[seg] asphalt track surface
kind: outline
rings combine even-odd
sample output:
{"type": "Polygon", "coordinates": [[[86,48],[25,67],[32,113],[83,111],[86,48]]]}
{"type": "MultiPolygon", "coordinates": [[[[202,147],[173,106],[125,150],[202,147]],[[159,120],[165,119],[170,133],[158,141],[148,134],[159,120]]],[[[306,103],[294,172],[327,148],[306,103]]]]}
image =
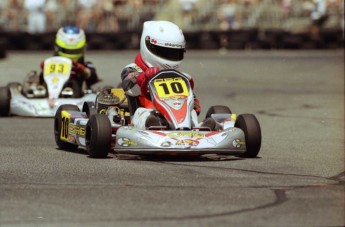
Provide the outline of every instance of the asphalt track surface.
{"type": "MultiPolygon", "coordinates": [[[[263,140],[262,147],[258,158],[246,159],[230,156],[210,156],[199,158],[141,158],[137,156],[117,156],[111,153],[107,159],[90,159],[83,148],[74,153],[58,150],[53,138],[53,119],[12,117],[0,119],[0,226],[236,226],[344,226],[345,207],[344,140],[344,54],[342,50],[322,51],[236,52],[200,51],[188,52],[182,70],[194,76],[196,86],[195,90],[201,101],[204,116],[208,107],[215,104],[228,105],[234,113],[254,113],[261,124],[263,140]]],[[[38,68],[39,61],[50,56],[50,52],[9,52],[8,58],[0,61],[0,85],[15,81],[22,81],[27,72],[38,68]]],[[[88,59],[94,62],[103,81],[98,86],[119,84],[121,68],[134,59],[135,52],[88,52],[88,59]]]]}

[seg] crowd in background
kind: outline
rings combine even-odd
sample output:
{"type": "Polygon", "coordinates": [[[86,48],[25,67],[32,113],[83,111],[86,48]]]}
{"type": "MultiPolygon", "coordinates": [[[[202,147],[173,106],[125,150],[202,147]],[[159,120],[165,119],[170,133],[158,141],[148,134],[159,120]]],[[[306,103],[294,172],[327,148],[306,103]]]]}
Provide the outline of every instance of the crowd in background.
{"type": "Polygon", "coordinates": [[[154,12],[160,3],[166,0],[0,0],[0,29],[8,31],[27,31],[30,33],[37,33],[53,31],[64,25],[73,24],[83,28],[89,32],[117,32],[121,30],[133,29],[143,20],[151,20],[154,12]]]}
{"type": "Polygon", "coordinates": [[[328,20],[330,15],[336,19],[335,23],[344,26],[344,0],[0,0],[0,30],[9,31],[26,31],[30,33],[38,33],[55,31],[63,25],[74,24],[84,29],[88,32],[115,32],[141,29],[142,23],[147,20],[160,19],[168,19],[180,25],[184,30],[209,29],[229,30],[250,27],[260,27],[269,22],[267,26],[272,26],[280,20],[279,27],[290,18],[306,18],[310,20],[310,25],[318,27],[328,20]]]}

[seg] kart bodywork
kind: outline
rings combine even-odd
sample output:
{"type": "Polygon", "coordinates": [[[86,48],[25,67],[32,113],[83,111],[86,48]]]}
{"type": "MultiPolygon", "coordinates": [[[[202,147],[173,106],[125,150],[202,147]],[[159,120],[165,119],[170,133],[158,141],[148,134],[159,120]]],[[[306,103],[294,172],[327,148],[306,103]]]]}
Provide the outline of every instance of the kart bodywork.
{"type": "Polygon", "coordinates": [[[29,89],[30,92],[24,91],[26,84],[23,84],[15,82],[10,83],[5,87],[0,87],[0,116],[5,116],[14,115],[32,117],[54,117],[57,110],[60,105],[71,104],[78,106],[81,108],[84,102],[94,101],[96,97],[96,93],[89,90],[85,91],[82,96],[75,97],[76,89],[80,90],[77,84],[71,84],[70,75],[71,74],[72,62],[70,59],[56,56],[57,57],[52,57],[45,60],[43,72],[43,76],[46,86],[37,86],[33,89],[29,89]]]}
{"type": "Polygon", "coordinates": [[[110,151],[119,154],[151,155],[155,154],[166,155],[185,155],[194,154],[198,155],[209,154],[240,155],[248,157],[256,157],[260,149],[261,143],[261,132],[259,124],[254,115],[248,114],[237,115],[232,113],[227,106],[211,106],[205,118],[213,118],[216,123],[215,129],[194,125],[191,119],[191,114],[193,107],[193,94],[188,79],[182,74],[174,70],[163,70],[158,73],[150,80],[148,88],[157,114],[162,120],[162,124],[158,126],[152,126],[145,129],[139,129],[132,125],[125,94],[121,88],[117,88],[110,91],[101,92],[94,103],[85,103],[81,111],[74,105],[64,105],[60,107],[55,116],[54,131],[56,143],[60,149],[75,149],[79,146],[85,147],[91,157],[100,158],[106,157],[110,151]]]}

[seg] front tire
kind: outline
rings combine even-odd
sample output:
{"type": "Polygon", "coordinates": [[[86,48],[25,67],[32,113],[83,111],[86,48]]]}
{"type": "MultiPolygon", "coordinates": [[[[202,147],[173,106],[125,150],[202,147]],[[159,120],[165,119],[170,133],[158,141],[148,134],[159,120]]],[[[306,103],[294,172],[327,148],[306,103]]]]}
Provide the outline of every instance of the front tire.
{"type": "Polygon", "coordinates": [[[237,117],[234,127],[239,128],[243,131],[245,135],[246,151],[242,156],[244,157],[253,158],[257,156],[260,150],[262,137],[261,139],[261,129],[258,121],[256,117],[252,114],[242,114],[237,117]]]}
{"type": "Polygon", "coordinates": [[[56,143],[59,149],[64,150],[76,150],[78,147],[78,145],[77,145],[62,141],[60,137],[61,133],[62,125],[62,121],[61,112],[64,111],[80,111],[78,107],[79,106],[67,104],[65,105],[61,105],[56,112],[54,120],[54,134],[56,143]]]}
{"type": "Polygon", "coordinates": [[[0,87],[0,116],[5,117],[5,116],[9,116],[10,112],[10,104],[11,96],[10,91],[8,87],[0,87]]]}
{"type": "Polygon", "coordinates": [[[86,127],[86,148],[91,158],[106,158],[111,148],[112,130],[112,128],[109,120],[107,116],[103,114],[94,114],[96,115],[92,115],[86,127]]]}
{"type": "Polygon", "coordinates": [[[211,106],[208,110],[206,114],[206,115],[205,119],[210,118],[212,114],[230,114],[232,113],[229,107],[221,105],[214,105],[216,106],[211,106]]]}

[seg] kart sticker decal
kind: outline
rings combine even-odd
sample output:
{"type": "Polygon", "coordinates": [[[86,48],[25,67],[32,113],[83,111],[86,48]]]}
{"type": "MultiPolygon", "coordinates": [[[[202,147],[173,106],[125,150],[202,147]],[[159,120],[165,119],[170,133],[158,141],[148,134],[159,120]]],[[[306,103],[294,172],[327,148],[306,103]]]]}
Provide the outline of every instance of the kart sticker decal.
{"type": "Polygon", "coordinates": [[[185,145],[196,146],[200,143],[199,142],[198,140],[186,139],[181,139],[183,140],[178,140],[176,143],[176,145],[185,145]]]}
{"type": "Polygon", "coordinates": [[[211,132],[207,134],[206,133],[206,137],[208,137],[218,134],[218,132],[211,132]]]}
{"type": "Polygon", "coordinates": [[[61,122],[60,139],[63,141],[69,141],[68,134],[69,136],[69,129],[70,117],[70,113],[66,112],[68,111],[63,110],[61,113],[61,122]]]}
{"type": "Polygon", "coordinates": [[[237,148],[239,148],[243,145],[245,145],[245,142],[240,140],[241,139],[235,139],[234,141],[233,139],[232,145],[237,148]]]}
{"type": "Polygon", "coordinates": [[[130,139],[123,137],[125,138],[119,138],[117,142],[120,146],[127,147],[131,146],[135,146],[138,144],[134,141],[131,141],[130,139]]]}
{"type": "Polygon", "coordinates": [[[162,147],[171,147],[172,143],[170,141],[166,141],[162,143],[161,146],[162,147]]]}
{"type": "Polygon", "coordinates": [[[81,136],[85,136],[85,127],[81,127],[74,125],[70,124],[69,127],[69,133],[72,134],[81,136]]]}
{"type": "Polygon", "coordinates": [[[158,97],[161,99],[170,98],[173,96],[189,96],[189,91],[187,87],[186,82],[180,77],[174,77],[176,78],[172,78],[156,79],[154,81],[154,85],[157,92],[158,97]]]}
{"type": "Polygon", "coordinates": [[[70,72],[69,64],[65,62],[61,63],[53,62],[48,62],[46,66],[45,64],[44,71],[44,75],[57,74],[61,74],[65,76],[69,76],[69,70],[70,72]]]}
{"type": "Polygon", "coordinates": [[[201,133],[197,132],[171,132],[167,134],[169,136],[167,137],[173,138],[177,138],[186,137],[198,139],[203,138],[205,135],[201,133]]]}
{"type": "Polygon", "coordinates": [[[166,136],[166,134],[162,132],[156,131],[152,131],[152,133],[162,136],[166,136]]]}

